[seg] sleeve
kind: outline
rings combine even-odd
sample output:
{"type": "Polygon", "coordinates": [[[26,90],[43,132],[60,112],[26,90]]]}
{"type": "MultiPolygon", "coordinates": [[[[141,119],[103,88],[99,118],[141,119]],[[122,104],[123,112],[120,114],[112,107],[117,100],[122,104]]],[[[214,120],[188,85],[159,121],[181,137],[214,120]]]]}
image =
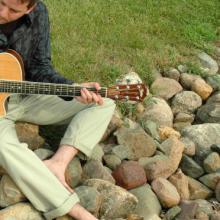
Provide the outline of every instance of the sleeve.
{"type": "Polygon", "coordinates": [[[42,14],[44,16],[40,16],[37,21],[39,30],[38,42],[31,61],[30,66],[27,71],[29,76],[32,81],[39,82],[58,83],[67,84],[71,84],[74,82],[71,80],[69,80],[59,74],[53,67],[51,63],[51,58],[50,37],[50,26],[48,14],[46,7],[44,7],[42,14]]]}
{"type": "Polygon", "coordinates": [[[6,50],[8,46],[8,42],[7,38],[4,33],[2,33],[1,29],[0,31],[0,52],[2,52],[6,50]]]}
{"type": "MultiPolygon", "coordinates": [[[[50,37],[50,26],[48,14],[46,7],[44,7],[43,11],[36,22],[38,26],[39,30],[38,42],[28,69],[28,76],[29,74],[31,80],[37,82],[55,83],[66,84],[71,84],[75,81],[69,80],[59,74],[53,67],[51,63],[51,58],[50,37]]],[[[70,97],[60,97],[66,100],[68,100],[73,99],[70,97]]]]}

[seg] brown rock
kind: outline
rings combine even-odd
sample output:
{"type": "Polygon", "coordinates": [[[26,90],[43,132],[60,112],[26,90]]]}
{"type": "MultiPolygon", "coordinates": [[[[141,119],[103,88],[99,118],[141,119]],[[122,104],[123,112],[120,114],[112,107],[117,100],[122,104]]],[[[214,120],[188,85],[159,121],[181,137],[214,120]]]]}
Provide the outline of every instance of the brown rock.
{"type": "Polygon", "coordinates": [[[193,91],[197,93],[203,100],[205,100],[210,96],[213,91],[212,87],[208,84],[202,79],[196,79],[192,84],[191,88],[192,90],[193,91]]]}
{"type": "Polygon", "coordinates": [[[158,178],[154,180],[151,185],[152,185],[152,188],[158,197],[163,206],[163,207],[168,208],[172,207],[178,204],[180,200],[180,197],[174,185],[173,185],[167,180],[163,178],[158,178]]]}
{"type": "Polygon", "coordinates": [[[180,215],[178,216],[178,220],[189,220],[194,219],[198,206],[198,204],[192,201],[190,201],[184,200],[186,201],[182,201],[180,205],[181,211],[180,215]]]}
{"type": "Polygon", "coordinates": [[[164,126],[160,126],[159,129],[160,140],[161,140],[163,141],[172,136],[177,138],[179,139],[181,135],[180,134],[179,132],[170,127],[164,126]]]}
{"type": "Polygon", "coordinates": [[[20,142],[24,142],[27,143],[29,148],[33,150],[34,150],[40,147],[44,144],[44,139],[40,136],[39,135],[39,126],[37,125],[32,124],[28,123],[18,122],[16,124],[16,131],[20,142]]]}
{"type": "Polygon", "coordinates": [[[188,178],[182,173],[181,169],[178,169],[178,170],[174,175],[170,176],[169,180],[176,188],[180,196],[181,200],[188,200],[189,198],[189,193],[188,182],[188,178]]]}
{"type": "Polygon", "coordinates": [[[119,165],[115,171],[112,174],[116,181],[116,184],[126,189],[132,189],[142,185],[146,183],[147,180],[144,168],[137,163],[139,162],[131,161],[123,161],[121,165],[119,165]]]}

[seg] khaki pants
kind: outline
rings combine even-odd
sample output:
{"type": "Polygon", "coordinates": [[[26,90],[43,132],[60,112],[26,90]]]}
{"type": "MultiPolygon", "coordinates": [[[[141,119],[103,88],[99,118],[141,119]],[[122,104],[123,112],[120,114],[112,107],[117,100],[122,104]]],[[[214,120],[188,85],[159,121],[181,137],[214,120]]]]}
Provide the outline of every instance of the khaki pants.
{"type": "Polygon", "coordinates": [[[88,156],[90,156],[93,148],[101,138],[112,116],[115,106],[114,102],[109,99],[104,99],[104,104],[100,106],[93,104],[88,105],[82,104],[75,100],[70,101],[66,101],[56,96],[30,95],[31,96],[11,95],[7,108],[7,116],[0,118],[0,164],[7,172],[36,209],[42,212],[46,219],[50,220],[66,214],[79,200],[76,193],[70,193],[50,171],[42,161],[37,157],[33,151],[29,149],[26,143],[19,143],[15,128],[15,121],[23,121],[43,125],[62,123],[69,123],[66,132],[61,140],[61,144],[67,144],[75,147],[88,156]]]}

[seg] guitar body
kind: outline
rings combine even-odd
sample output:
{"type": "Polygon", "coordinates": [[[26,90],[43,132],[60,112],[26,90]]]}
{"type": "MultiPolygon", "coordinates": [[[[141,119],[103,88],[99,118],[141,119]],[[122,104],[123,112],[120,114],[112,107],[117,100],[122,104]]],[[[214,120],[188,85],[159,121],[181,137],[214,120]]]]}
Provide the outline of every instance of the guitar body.
{"type": "MultiPolygon", "coordinates": [[[[19,54],[12,50],[8,50],[7,52],[0,53],[0,80],[15,80],[22,81],[23,79],[23,75],[24,71],[23,64],[22,60],[19,54]]],[[[10,93],[0,93],[0,117],[5,115],[6,113],[5,106],[5,102],[10,93]]]]}

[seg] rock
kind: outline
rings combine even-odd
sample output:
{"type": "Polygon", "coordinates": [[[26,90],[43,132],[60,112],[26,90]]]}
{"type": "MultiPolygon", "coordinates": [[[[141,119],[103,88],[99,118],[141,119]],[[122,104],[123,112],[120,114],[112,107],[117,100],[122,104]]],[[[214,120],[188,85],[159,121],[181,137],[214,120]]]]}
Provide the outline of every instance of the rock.
{"type": "Polygon", "coordinates": [[[83,170],[82,178],[83,180],[92,179],[100,179],[108,181],[111,183],[115,184],[115,181],[111,174],[107,171],[101,162],[94,160],[90,160],[84,165],[83,170]]]}
{"type": "Polygon", "coordinates": [[[7,207],[16,203],[25,201],[27,200],[23,193],[20,190],[10,177],[6,174],[1,178],[0,185],[0,207],[7,207]]]}
{"type": "Polygon", "coordinates": [[[200,52],[202,53],[198,54],[199,59],[203,68],[208,68],[207,74],[210,76],[211,75],[213,75],[217,73],[218,71],[218,65],[216,61],[214,60],[213,59],[213,58],[204,52],[200,52]]]}
{"type": "Polygon", "coordinates": [[[186,127],[191,126],[191,123],[189,122],[176,122],[173,124],[173,128],[178,131],[181,132],[181,130],[185,128],[186,127]]]}
{"type": "Polygon", "coordinates": [[[191,158],[185,155],[183,155],[182,160],[180,166],[183,172],[187,175],[191,177],[196,179],[197,178],[198,178],[204,174],[204,171],[202,167],[198,164],[191,158]]]}
{"type": "Polygon", "coordinates": [[[144,168],[137,163],[139,162],[133,161],[123,161],[121,165],[120,164],[112,174],[116,181],[116,184],[128,190],[129,189],[135,188],[142,185],[146,183],[147,180],[144,168]]]}
{"type": "Polygon", "coordinates": [[[207,79],[207,83],[212,86],[213,90],[216,91],[220,91],[220,75],[219,74],[215,74],[217,75],[209,76],[207,79]]]}
{"type": "Polygon", "coordinates": [[[210,220],[219,220],[220,218],[220,213],[216,213],[218,212],[211,214],[211,216],[210,220]]]}
{"type": "Polygon", "coordinates": [[[211,150],[218,153],[219,155],[220,153],[220,143],[219,145],[215,144],[214,144],[212,145],[211,146],[211,150]]]}
{"type": "Polygon", "coordinates": [[[185,65],[178,65],[177,69],[182,73],[187,72],[188,71],[188,67],[185,65]]]}
{"type": "Polygon", "coordinates": [[[204,160],[203,165],[203,166],[207,173],[213,173],[217,171],[220,167],[220,157],[218,153],[214,152],[210,154],[209,154],[207,158],[204,160]]]}
{"type": "Polygon", "coordinates": [[[78,158],[77,157],[73,157],[75,158],[71,160],[67,167],[66,172],[66,176],[68,184],[73,188],[79,184],[82,178],[82,169],[81,164],[78,158]]]}
{"type": "Polygon", "coordinates": [[[216,186],[215,192],[216,198],[218,201],[219,203],[220,201],[220,180],[216,186]]]}
{"type": "Polygon", "coordinates": [[[131,190],[129,192],[136,196],[138,200],[138,203],[136,208],[135,211],[139,216],[143,216],[144,218],[144,220],[147,220],[151,218],[151,217],[155,215],[157,216],[160,214],[161,210],[161,206],[159,201],[157,197],[153,191],[152,190],[149,184],[148,184],[141,186],[131,190]]]}
{"type": "Polygon", "coordinates": [[[182,87],[176,80],[164,77],[159,77],[161,78],[158,78],[153,82],[151,86],[151,90],[153,94],[154,95],[158,96],[166,100],[167,100],[173,97],[173,96],[184,89],[182,87]]]}
{"type": "Polygon", "coordinates": [[[177,81],[179,81],[180,76],[180,72],[178,70],[174,68],[170,68],[169,70],[164,72],[163,75],[165,77],[167,77],[173,79],[177,81]]]}
{"type": "Polygon", "coordinates": [[[84,185],[93,187],[94,188],[101,194],[102,200],[101,206],[99,212],[99,217],[100,219],[104,218],[108,219],[115,218],[121,218],[125,217],[129,214],[135,213],[134,212],[134,211],[137,205],[138,201],[136,197],[122,188],[118,186],[116,186],[111,183],[110,182],[98,179],[90,179],[86,181],[85,181],[84,185]]]}
{"type": "Polygon", "coordinates": [[[184,152],[182,153],[186,154],[186,155],[191,157],[195,155],[195,150],[196,148],[195,143],[188,138],[186,137],[181,137],[180,140],[184,145],[184,152]]]}
{"type": "Polygon", "coordinates": [[[28,147],[32,150],[34,150],[41,147],[44,143],[44,139],[40,136],[39,135],[39,126],[37,125],[32,124],[28,123],[20,122],[16,122],[16,126],[15,126],[19,141],[22,142],[27,143],[28,147]]]}
{"type": "Polygon", "coordinates": [[[90,159],[96,160],[101,162],[102,160],[103,155],[104,157],[104,152],[102,147],[100,146],[102,145],[97,144],[94,148],[92,152],[92,156],[91,154],[90,159]]]}
{"type": "Polygon", "coordinates": [[[220,124],[201,124],[199,125],[193,125],[189,127],[185,128],[181,131],[181,135],[184,137],[186,137],[193,141],[196,145],[196,154],[197,156],[202,158],[202,160],[205,159],[210,152],[211,151],[210,149],[211,145],[220,143],[220,124]]]}
{"type": "Polygon", "coordinates": [[[207,100],[207,99],[211,94],[213,91],[212,87],[208,84],[202,79],[196,79],[192,84],[191,88],[192,90],[193,91],[197,93],[202,99],[203,100],[207,100]]]}
{"type": "Polygon", "coordinates": [[[194,121],[195,115],[193,114],[183,112],[179,112],[175,117],[174,121],[175,123],[180,122],[185,122],[192,123],[194,121]]]}
{"type": "Polygon", "coordinates": [[[173,114],[170,107],[164,99],[153,97],[147,102],[145,109],[145,111],[141,114],[137,115],[139,121],[141,121],[143,125],[147,120],[149,120],[154,121],[158,126],[162,125],[170,127],[172,127],[173,123],[173,114]],[[163,109],[163,111],[160,110],[163,109]]]}
{"type": "Polygon", "coordinates": [[[184,146],[182,142],[177,139],[177,138],[172,136],[172,137],[169,138],[162,143],[160,148],[162,149],[162,150],[169,159],[172,165],[173,172],[175,172],[177,169],[181,160],[183,151],[184,150],[184,146]]]}
{"type": "Polygon", "coordinates": [[[192,91],[184,91],[179,93],[173,98],[171,106],[172,106],[173,115],[181,112],[189,113],[193,113],[202,105],[202,101],[201,97],[194,92],[192,91]]]}
{"type": "Polygon", "coordinates": [[[201,199],[206,199],[211,197],[213,193],[211,190],[204,185],[199,182],[196,180],[192,178],[188,177],[189,185],[190,196],[190,200],[201,199]]]}
{"type": "Polygon", "coordinates": [[[7,208],[0,210],[0,219],[9,220],[15,219],[18,220],[42,220],[46,219],[41,215],[41,213],[34,209],[32,205],[29,203],[18,203],[16,204],[11,206],[7,208]]]}
{"type": "Polygon", "coordinates": [[[132,153],[129,151],[131,151],[130,148],[126,147],[128,146],[122,145],[116,145],[118,146],[114,146],[111,151],[111,153],[115,155],[119,158],[120,158],[120,160],[128,159],[132,153]]]}
{"type": "Polygon", "coordinates": [[[74,189],[78,196],[80,200],[80,204],[91,213],[95,216],[97,217],[98,216],[98,212],[101,206],[101,199],[102,199],[100,194],[97,190],[92,187],[84,186],[80,186],[74,189]]]}
{"type": "Polygon", "coordinates": [[[133,129],[125,128],[127,127],[123,127],[119,129],[118,129],[116,133],[115,134],[117,137],[118,143],[121,145],[127,146],[127,147],[129,150],[130,155],[129,155],[128,159],[133,160],[137,160],[142,157],[152,156],[155,152],[156,148],[156,145],[154,141],[142,128],[133,129]]]}
{"type": "Polygon", "coordinates": [[[168,208],[172,207],[178,204],[180,200],[180,197],[175,187],[167,180],[163,178],[156,178],[152,183],[152,188],[158,197],[163,206],[163,207],[168,208]]]}
{"type": "Polygon", "coordinates": [[[204,123],[220,123],[220,92],[218,92],[216,93],[208,99],[207,103],[199,108],[197,113],[196,115],[196,119],[204,123]]]}
{"type": "Polygon", "coordinates": [[[54,153],[53,151],[48,149],[43,148],[39,148],[34,151],[34,152],[41,160],[45,160],[52,156],[54,153]]]}
{"type": "Polygon", "coordinates": [[[180,82],[183,87],[187,90],[190,90],[193,83],[196,79],[201,79],[201,78],[200,76],[186,73],[182,73],[180,77],[180,82]]]}
{"type": "Polygon", "coordinates": [[[176,173],[171,176],[170,176],[168,180],[175,186],[180,196],[180,199],[183,200],[189,200],[189,195],[190,197],[189,193],[188,182],[188,178],[182,173],[181,169],[178,169],[176,173]]]}
{"type": "Polygon", "coordinates": [[[195,218],[193,217],[195,217],[198,206],[198,204],[193,201],[191,201],[185,200],[180,203],[180,205],[181,211],[177,218],[179,220],[190,220],[195,218]]]}
{"type": "Polygon", "coordinates": [[[196,216],[203,212],[204,214],[208,215],[208,216],[212,214],[213,212],[212,204],[206,200],[202,199],[198,199],[193,201],[198,205],[196,212],[196,216]]]}
{"type": "Polygon", "coordinates": [[[129,214],[127,218],[127,220],[144,220],[144,218],[136,214],[129,214]]]}
{"type": "Polygon", "coordinates": [[[159,130],[159,132],[160,140],[163,141],[172,136],[178,138],[179,140],[180,136],[181,136],[179,132],[170,127],[162,126],[160,126],[158,130],[159,130]]]}
{"type": "Polygon", "coordinates": [[[171,208],[166,212],[165,217],[166,220],[172,220],[181,212],[181,208],[178,206],[173,206],[175,207],[171,208]]]}
{"type": "Polygon", "coordinates": [[[101,142],[105,141],[113,132],[117,130],[117,128],[121,127],[123,123],[122,119],[121,119],[122,117],[118,109],[116,108],[109,124],[101,140],[101,142]]]}
{"type": "Polygon", "coordinates": [[[113,170],[117,168],[117,165],[118,167],[121,163],[121,159],[117,156],[113,154],[107,154],[103,156],[103,159],[107,166],[108,167],[113,170]]]}
{"type": "Polygon", "coordinates": [[[201,182],[208,187],[213,190],[215,190],[217,184],[220,180],[220,173],[210,173],[212,174],[208,174],[203,176],[199,178],[200,183],[201,182]]]}
{"type": "Polygon", "coordinates": [[[198,212],[200,213],[196,213],[195,218],[201,220],[209,220],[209,217],[206,213],[202,212],[198,212]]]}
{"type": "Polygon", "coordinates": [[[146,159],[148,160],[143,159],[143,158],[139,160],[139,162],[144,168],[146,173],[147,179],[147,180],[152,181],[157,178],[161,177],[168,178],[174,171],[174,169],[170,160],[167,156],[161,155],[156,155],[156,156],[149,158],[146,159]]]}
{"type": "Polygon", "coordinates": [[[144,129],[150,136],[156,140],[160,140],[160,138],[158,132],[158,126],[155,122],[151,120],[148,120],[143,123],[140,122],[142,125],[144,129]]]}

